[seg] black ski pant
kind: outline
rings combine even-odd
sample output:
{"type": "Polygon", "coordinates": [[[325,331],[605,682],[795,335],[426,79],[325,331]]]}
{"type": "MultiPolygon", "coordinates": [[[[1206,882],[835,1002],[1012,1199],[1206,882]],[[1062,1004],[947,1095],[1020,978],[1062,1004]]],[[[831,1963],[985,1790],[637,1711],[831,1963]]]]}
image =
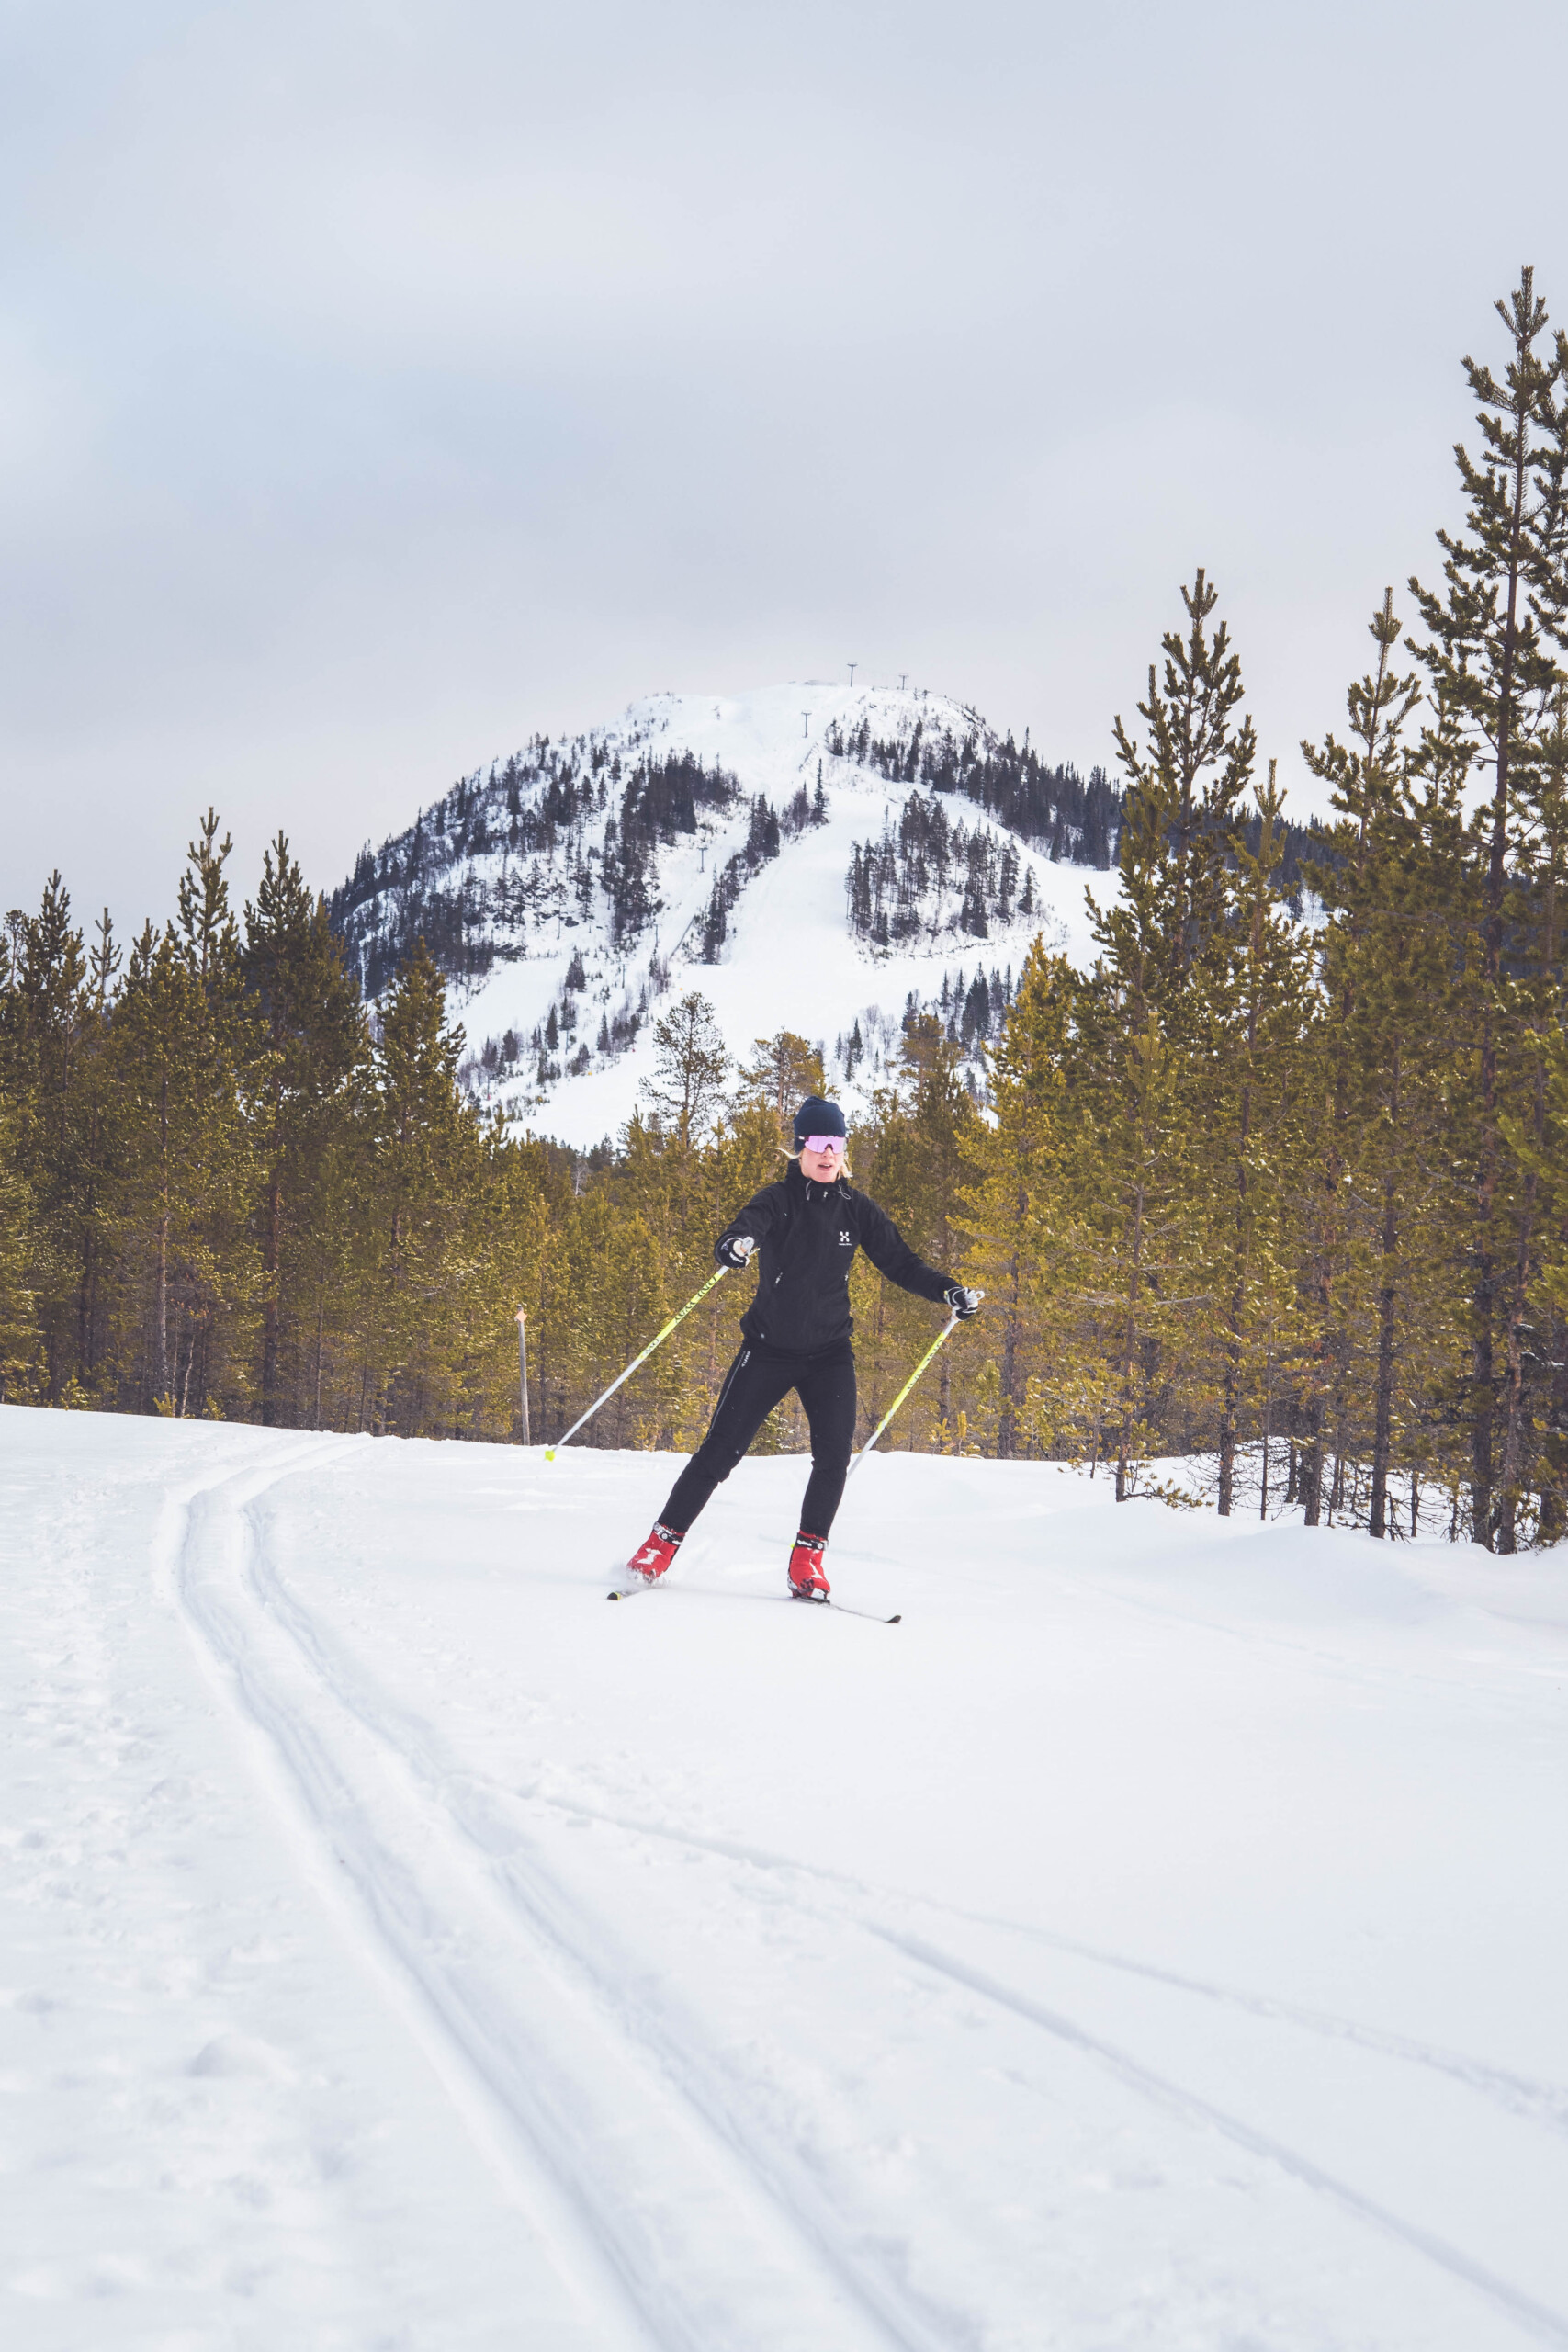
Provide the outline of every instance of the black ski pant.
{"type": "Polygon", "coordinates": [[[856,1406],[856,1366],[847,1338],[831,1348],[812,1354],[765,1353],[747,1341],[728,1370],[706,1436],[676,1481],[659,1522],[684,1534],[721,1483],[740,1461],[766,1417],[793,1387],[807,1417],[813,1465],[802,1506],[799,1528],[819,1538],[827,1538],[840,1500],[853,1443],[856,1406]]]}

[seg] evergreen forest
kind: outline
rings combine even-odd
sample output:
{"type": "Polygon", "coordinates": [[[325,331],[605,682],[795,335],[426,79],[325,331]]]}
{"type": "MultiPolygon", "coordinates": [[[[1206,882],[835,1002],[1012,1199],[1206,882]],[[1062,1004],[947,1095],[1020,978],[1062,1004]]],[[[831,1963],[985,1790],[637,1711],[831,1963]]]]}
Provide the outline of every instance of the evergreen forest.
{"type": "MultiPolygon", "coordinates": [[[[1338,716],[1302,750],[1327,814],[1297,824],[1247,713],[1241,651],[1205,570],[1182,588],[1139,695],[1113,723],[1121,783],[1043,768],[1033,754],[864,744],[861,757],[896,759],[911,793],[898,834],[857,848],[848,912],[868,944],[929,919],[945,889],[971,939],[1015,887],[984,833],[934,826],[932,790],[953,790],[1087,868],[1098,955],[1085,972],[1036,942],[1020,970],[907,1012],[896,1054],[852,1138],[852,1170],[924,1255],[987,1292],[892,1430],[896,1446],[1087,1464],[1125,1499],[1204,1496],[1223,1513],[1285,1509],[1392,1539],[1425,1526],[1505,1554],[1562,1538],[1568,1507],[1568,348],[1525,272],[1498,311],[1497,362],[1464,361],[1477,421],[1430,572],[1396,593],[1369,582],[1365,643],[1338,716]],[[987,1109],[964,1078],[974,1051],[987,1056],[987,1109]]],[[[0,947],[0,1399],[64,1407],[502,1442],[521,1434],[516,1311],[526,1316],[532,1439],[558,1436],[712,1271],[711,1241],[742,1199],[775,1174],[793,1102],[824,1080],[810,1046],[784,1027],[733,1059],[699,991],[666,998],[642,1107],[612,1148],[585,1155],[485,1123],[458,1080],[465,1043],[445,998],[448,951],[414,902],[396,938],[354,934],[372,871],[329,905],[277,836],[245,897],[211,810],[191,843],[172,921],[128,941],[78,921],[58,873],[0,947]]],[[[724,1281],[579,1441],[686,1449],[701,1436],[751,1276],[724,1281]]],[[[570,829],[582,794],[615,817],[622,922],[638,927],[645,843],[734,784],[697,765],[646,763],[626,776],[562,776],[560,806],[529,820],[570,829]]],[[[854,1269],[863,1430],[871,1429],[936,1327],[932,1310],[854,1269]]],[[[742,863],[759,865],[817,809],[758,807],[742,863]]],[[[716,879],[706,953],[717,955],[739,872],[716,879]]],[[[799,1446],[804,1428],[786,1404],[763,1443],[799,1446]]]]}

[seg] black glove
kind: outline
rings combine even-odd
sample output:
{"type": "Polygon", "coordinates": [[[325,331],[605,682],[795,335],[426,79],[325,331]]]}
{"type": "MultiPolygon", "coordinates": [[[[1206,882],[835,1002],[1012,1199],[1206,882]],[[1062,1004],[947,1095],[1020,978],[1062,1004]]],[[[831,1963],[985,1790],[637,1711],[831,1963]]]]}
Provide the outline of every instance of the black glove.
{"type": "Polygon", "coordinates": [[[726,1235],[716,1244],[714,1253],[716,1261],[721,1267],[731,1270],[743,1270],[757,1246],[752,1237],[726,1235]]]}
{"type": "Polygon", "coordinates": [[[977,1313],[985,1295],[983,1291],[956,1284],[949,1287],[944,1295],[944,1302],[957,1316],[959,1320],[968,1320],[977,1313]]]}

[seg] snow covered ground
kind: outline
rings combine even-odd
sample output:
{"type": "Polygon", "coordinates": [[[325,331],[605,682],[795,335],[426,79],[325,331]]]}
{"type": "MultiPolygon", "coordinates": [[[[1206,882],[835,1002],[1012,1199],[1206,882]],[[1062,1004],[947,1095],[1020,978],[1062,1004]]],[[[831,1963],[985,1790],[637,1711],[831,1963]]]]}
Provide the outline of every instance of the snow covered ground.
{"type": "Polygon", "coordinates": [[[841,1598],[904,1611],[893,1628],[779,1600],[801,1465],[753,1460],[723,1489],[668,1589],[608,1609],[605,1582],[667,1490],[668,1459],[403,1443],[0,1409],[6,1867],[0,1923],[0,2337],[13,2352],[371,2351],[949,2352],[1462,2352],[1568,2340],[1568,1849],[1563,1834],[1568,1553],[1521,1561],[1108,1502],[1103,1485],[1045,1467],[883,1456],[852,1487],[829,1563],[841,1598]]]}

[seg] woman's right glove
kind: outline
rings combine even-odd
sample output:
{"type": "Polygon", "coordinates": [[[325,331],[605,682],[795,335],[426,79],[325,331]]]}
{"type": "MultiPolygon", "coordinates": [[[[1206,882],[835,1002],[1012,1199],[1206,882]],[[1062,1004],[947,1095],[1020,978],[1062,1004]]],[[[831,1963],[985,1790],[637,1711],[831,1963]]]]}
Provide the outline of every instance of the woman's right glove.
{"type": "Polygon", "coordinates": [[[952,1285],[944,1295],[944,1302],[956,1315],[960,1320],[969,1319],[977,1313],[985,1295],[983,1291],[960,1285],[952,1285]]]}
{"type": "Polygon", "coordinates": [[[732,1270],[743,1270],[757,1246],[751,1236],[728,1236],[721,1237],[716,1245],[714,1254],[716,1261],[721,1267],[732,1270]]]}

